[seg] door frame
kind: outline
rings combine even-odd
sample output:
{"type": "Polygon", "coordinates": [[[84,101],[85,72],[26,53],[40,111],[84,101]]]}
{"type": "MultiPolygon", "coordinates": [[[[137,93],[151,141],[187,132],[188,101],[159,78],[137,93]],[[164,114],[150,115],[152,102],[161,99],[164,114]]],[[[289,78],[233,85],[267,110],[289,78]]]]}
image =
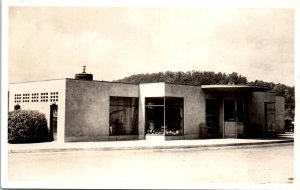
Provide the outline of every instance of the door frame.
{"type": "Polygon", "coordinates": [[[50,127],[50,140],[53,141],[57,140],[57,120],[58,105],[54,103],[55,104],[51,104],[50,107],[50,119],[49,123],[50,127]],[[54,116],[54,111],[56,111],[56,116],[54,116]],[[55,132],[54,131],[54,127],[56,128],[55,132]],[[56,118],[56,121],[54,121],[54,118],[56,118]],[[55,135],[53,134],[55,133],[55,135]],[[55,136],[56,138],[54,138],[55,136]]]}

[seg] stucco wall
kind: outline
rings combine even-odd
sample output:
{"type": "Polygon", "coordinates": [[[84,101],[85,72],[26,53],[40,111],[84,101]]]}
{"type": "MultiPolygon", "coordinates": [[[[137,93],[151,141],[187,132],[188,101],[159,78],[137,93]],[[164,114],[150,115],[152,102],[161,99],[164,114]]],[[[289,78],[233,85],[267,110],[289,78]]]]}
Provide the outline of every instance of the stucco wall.
{"type": "Polygon", "coordinates": [[[279,133],[283,133],[285,128],[285,108],[284,97],[276,96],[275,99],[276,103],[275,104],[276,122],[276,131],[279,133]]]}
{"type": "MultiPolygon", "coordinates": [[[[275,95],[274,93],[262,92],[253,92],[252,95],[250,103],[250,126],[250,130],[255,126],[259,126],[260,128],[261,135],[264,135],[265,121],[265,113],[264,103],[269,102],[275,102],[275,95]]],[[[276,111],[276,106],[275,109],[276,111]]]]}
{"type": "MultiPolygon", "coordinates": [[[[109,96],[132,97],[138,97],[139,93],[138,85],[115,83],[92,81],[77,80],[71,79],[67,79],[66,86],[66,118],[65,135],[66,141],[88,141],[111,140],[120,140],[127,139],[138,138],[138,136],[109,136],[109,96]]],[[[139,134],[143,134],[143,129],[139,129],[139,134]]],[[[139,113],[139,123],[141,120],[141,113],[139,113]]]]}
{"type": "Polygon", "coordinates": [[[51,92],[58,92],[58,101],[54,101],[58,106],[57,130],[57,142],[64,142],[64,136],[65,114],[65,97],[66,83],[66,79],[60,79],[58,80],[53,80],[33,82],[26,82],[22,83],[10,84],[9,89],[9,111],[14,111],[14,106],[18,103],[15,103],[15,94],[21,94],[23,97],[23,94],[29,94],[29,102],[25,102],[21,99],[20,105],[22,110],[37,110],[45,114],[48,124],[48,129],[50,125],[49,123],[50,119],[50,105],[54,102],[50,102],[51,92]],[[48,102],[41,102],[41,93],[48,93],[48,102]],[[39,93],[38,102],[32,102],[32,93],[39,93]]]}

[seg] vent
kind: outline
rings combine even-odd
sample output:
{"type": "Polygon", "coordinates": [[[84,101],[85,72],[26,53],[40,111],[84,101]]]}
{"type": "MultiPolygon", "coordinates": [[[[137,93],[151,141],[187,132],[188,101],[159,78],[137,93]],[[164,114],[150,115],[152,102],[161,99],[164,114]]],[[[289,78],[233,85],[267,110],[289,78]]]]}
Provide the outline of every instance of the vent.
{"type": "Polygon", "coordinates": [[[83,66],[83,72],[81,73],[75,74],[75,79],[82,80],[93,80],[93,74],[90,74],[85,72],[86,68],[86,66],[83,66]]]}

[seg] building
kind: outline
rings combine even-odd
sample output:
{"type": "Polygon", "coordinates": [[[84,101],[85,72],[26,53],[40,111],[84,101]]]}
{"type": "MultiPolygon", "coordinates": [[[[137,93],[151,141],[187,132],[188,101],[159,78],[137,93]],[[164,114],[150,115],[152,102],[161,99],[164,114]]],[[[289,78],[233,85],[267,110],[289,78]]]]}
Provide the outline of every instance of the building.
{"type": "Polygon", "coordinates": [[[38,110],[46,115],[49,128],[54,140],[62,142],[102,141],[151,139],[151,137],[158,137],[166,140],[179,139],[222,138],[252,138],[273,136],[284,131],[284,98],[276,96],[266,88],[254,86],[236,85],[210,85],[194,86],[163,83],[129,84],[111,82],[95,81],[92,74],[88,74],[84,72],[76,75],[75,79],[61,79],[9,84],[9,111],[17,109],[25,109],[38,110]]]}

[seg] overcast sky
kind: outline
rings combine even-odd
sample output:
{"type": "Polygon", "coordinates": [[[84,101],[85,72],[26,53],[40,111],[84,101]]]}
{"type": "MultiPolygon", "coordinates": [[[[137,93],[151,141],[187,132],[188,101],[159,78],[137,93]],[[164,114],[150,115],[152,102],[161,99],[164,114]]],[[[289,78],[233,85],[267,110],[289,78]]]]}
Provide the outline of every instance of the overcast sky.
{"type": "Polygon", "coordinates": [[[9,83],[61,78],[74,78],[74,74],[82,71],[82,66],[87,65],[87,72],[93,73],[95,80],[109,80],[119,79],[133,74],[166,71],[188,71],[195,70],[231,73],[236,72],[247,77],[249,82],[256,79],[271,82],[293,85],[294,59],[294,13],[292,9],[256,9],[170,8],[70,8],[17,7],[10,7],[9,12],[9,83]]]}

